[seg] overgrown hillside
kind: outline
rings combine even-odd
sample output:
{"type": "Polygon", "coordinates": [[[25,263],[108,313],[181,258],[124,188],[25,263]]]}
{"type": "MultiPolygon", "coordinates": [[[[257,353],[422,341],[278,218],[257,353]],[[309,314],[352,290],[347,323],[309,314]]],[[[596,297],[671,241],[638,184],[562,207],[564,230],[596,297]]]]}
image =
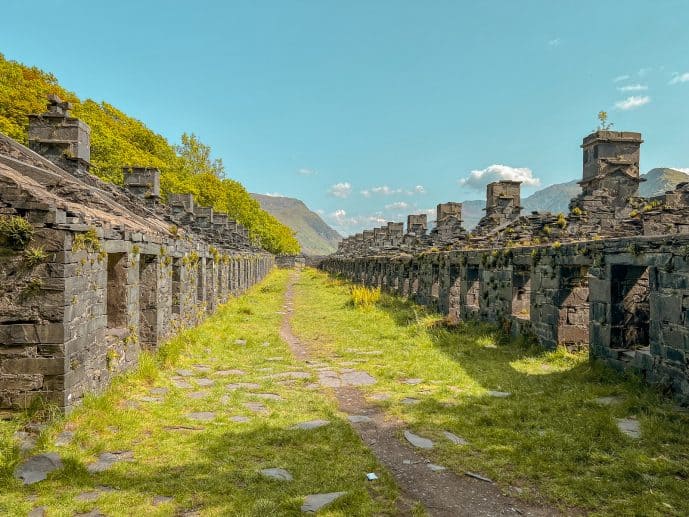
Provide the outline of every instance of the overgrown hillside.
{"type": "Polygon", "coordinates": [[[295,233],[304,254],[309,255],[327,255],[333,253],[342,237],[333,229],[324,222],[318,214],[310,210],[301,200],[285,197],[270,196],[258,194],[250,194],[260,202],[262,208],[274,216],[281,222],[291,228],[295,233]]]}
{"type": "Polygon", "coordinates": [[[151,131],[144,123],[129,116],[106,102],[98,103],[89,99],[82,101],[73,93],[61,88],[55,76],[39,69],[6,59],[0,53],[0,131],[20,142],[27,144],[28,113],[44,113],[48,94],[54,93],[74,104],[73,115],[85,121],[91,128],[91,152],[92,172],[104,180],[118,184],[122,183],[122,167],[129,165],[158,167],[161,171],[161,188],[165,197],[168,193],[193,193],[197,202],[227,213],[248,228],[252,239],[267,250],[276,253],[298,253],[299,245],[292,231],[261,208],[240,183],[224,177],[223,161],[211,159],[211,149],[202,143],[193,134],[181,136],[181,145],[174,146],[162,136],[151,131]]]}

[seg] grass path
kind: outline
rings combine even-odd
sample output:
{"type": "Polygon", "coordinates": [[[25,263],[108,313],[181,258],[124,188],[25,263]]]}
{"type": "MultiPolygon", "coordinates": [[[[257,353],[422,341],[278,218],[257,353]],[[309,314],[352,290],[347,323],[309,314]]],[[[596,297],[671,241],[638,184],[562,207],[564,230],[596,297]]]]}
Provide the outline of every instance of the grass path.
{"type": "Polygon", "coordinates": [[[594,515],[689,515],[689,416],[634,379],[627,379],[590,362],[585,354],[569,354],[563,351],[549,352],[502,339],[491,326],[467,324],[451,331],[440,325],[439,318],[412,304],[386,296],[369,310],[353,307],[348,284],[312,270],[302,273],[296,288],[295,313],[292,322],[294,332],[321,361],[335,367],[350,364],[375,376],[377,384],[361,387],[370,400],[378,404],[390,418],[403,420],[418,434],[436,440],[437,447],[425,453],[429,459],[458,473],[476,472],[492,479],[506,492],[528,500],[557,505],[567,513],[585,512],[594,515]],[[641,439],[633,439],[621,433],[615,419],[631,418],[640,424],[641,439]],[[441,430],[448,430],[467,440],[468,444],[460,448],[442,439],[441,430]]]}
{"type": "Polygon", "coordinates": [[[227,304],[200,326],[170,341],[156,358],[145,358],[137,372],[119,378],[104,395],[88,397],[83,406],[44,429],[34,452],[55,451],[60,453],[65,466],[38,484],[24,486],[11,475],[20,458],[12,435],[26,423],[19,420],[0,423],[0,515],[25,515],[34,508],[45,507],[49,516],[68,516],[97,510],[106,515],[299,515],[305,494],[342,491],[347,493],[319,514],[333,516],[394,514],[397,491],[393,481],[364,446],[328,396],[317,390],[315,373],[293,358],[279,336],[287,272],[277,271],[249,293],[227,304]],[[124,460],[101,472],[91,474],[88,469],[104,452],[119,453],[124,460]],[[286,468],[295,478],[289,482],[268,479],[259,474],[260,468],[286,468]],[[329,425],[311,430],[291,430],[292,425],[315,419],[329,420],[329,425]],[[74,434],[68,446],[55,447],[55,439],[65,431],[74,434]],[[365,480],[365,473],[376,471],[382,476],[375,484],[365,480]],[[210,420],[193,419],[189,414],[211,412],[210,420]]]}

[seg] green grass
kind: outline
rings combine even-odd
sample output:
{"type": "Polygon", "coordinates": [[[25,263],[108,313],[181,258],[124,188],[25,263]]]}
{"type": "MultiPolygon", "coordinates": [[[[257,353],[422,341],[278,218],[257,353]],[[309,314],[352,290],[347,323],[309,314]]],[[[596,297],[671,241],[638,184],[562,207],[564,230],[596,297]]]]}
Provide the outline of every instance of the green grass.
{"type": "Polygon", "coordinates": [[[524,341],[508,341],[494,327],[483,324],[465,324],[450,330],[443,325],[440,317],[404,300],[385,296],[373,308],[361,309],[351,305],[350,284],[307,269],[298,280],[294,332],[317,353],[322,361],[333,363],[355,361],[379,381],[365,389],[368,395],[385,392],[390,398],[379,403],[388,414],[406,421],[411,430],[436,440],[436,448],[427,454],[428,458],[457,472],[474,471],[492,478],[513,495],[566,508],[576,508],[598,515],[689,515],[689,415],[676,410],[671,403],[633,378],[625,378],[597,364],[590,363],[586,354],[570,354],[563,350],[546,352],[524,341]],[[641,424],[642,438],[636,441],[618,432],[614,418],[637,417],[641,424]],[[468,439],[468,446],[456,446],[441,438],[443,429],[468,439]],[[623,403],[601,407],[593,399],[611,395],[624,396],[623,403]],[[488,389],[513,393],[508,399],[488,396],[488,389]],[[399,381],[409,378],[423,378],[422,384],[409,385],[399,381]],[[404,397],[421,399],[415,406],[400,403],[404,397]]]}
{"type": "Polygon", "coordinates": [[[297,515],[305,494],[346,490],[347,494],[320,514],[334,516],[394,514],[396,489],[392,479],[360,441],[331,398],[308,386],[317,376],[287,384],[283,380],[265,378],[269,374],[290,371],[309,371],[293,358],[278,336],[287,271],[276,271],[246,295],[230,301],[200,326],[176,337],[155,356],[143,356],[139,370],[118,378],[103,395],[91,396],[67,418],[55,420],[43,433],[36,451],[59,450],[66,467],[50,475],[47,480],[24,488],[11,474],[18,457],[11,435],[21,426],[21,419],[0,423],[0,515],[25,515],[33,507],[46,506],[50,516],[67,516],[97,508],[108,515],[174,515],[183,510],[198,509],[202,515],[297,515]],[[210,388],[178,389],[169,381],[179,367],[192,370],[195,363],[210,366],[213,370],[242,369],[247,375],[223,377],[195,371],[195,378],[208,377],[216,381],[210,388]],[[103,451],[133,450],[134,463],[120,463],[106,471],[92,476],[85,469],[103,451]],[[285,483],[264,479],[257,471],[271,467],[287,468],[294,476],[294,481],[285,483]],[[148,394],[152,387],[170,388],[162,403],[140,402],[138,410],[126,404],[148,394]],[[331,425],[311,431],[288,430],[292,424],[318,418],[331,420],[331,425]],[[79,501],[74,497],[102,485],[116,489],[102,494],[95,502],[79,501]],[[57,434],[65,428],[76,433],[71,445],[58,449],[52,445],[57,434]],[[217,412],[216,419],[208,424],[189,420],[185,414],[204,410],[217,412]],[[268,416],[258,417],[241,405],[248,401],[261,402],[270,409],[268,416]],[[262,386],[256,390],[227,390],[224,385],[234,382],[256,382],[262,386]],[[282,401],[263,400],[252,396],[251,392],[275,393],[283,397],[282,401]],[[202,431],[168,431],[164,427],[177,425],[202,426],[202,431]],[[209,389],[208,397],[197,400],[185,396],[195,389],[209,389]],[[174,497],[172,502],[153,507],[152,502],[155,495],[174,497]],[[250,423],[234,423],[229,418],[234,415],[251,416],[250,423]],[[379,482],[366,482],[365,473],[373,471],[382,476],[379,482]],[[246,339],[246,346],[235,345],[236,339],[246,339]]]}

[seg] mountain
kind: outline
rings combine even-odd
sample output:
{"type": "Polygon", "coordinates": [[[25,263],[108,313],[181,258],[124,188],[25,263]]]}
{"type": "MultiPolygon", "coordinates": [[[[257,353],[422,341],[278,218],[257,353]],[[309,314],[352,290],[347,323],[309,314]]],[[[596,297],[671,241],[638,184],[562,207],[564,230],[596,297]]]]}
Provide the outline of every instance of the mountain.
{"type": "MultiPolygon", "coordinates": [[[[522,214],[528,214],[533,211],[560,213],[567,213],[570,200],[581,192],[576,180],[569,182],[551,185],[532,194],[522,200],[522,214]]],[[[640,184],[639,195],[643,197],[653,197],[675,188],[677,184],[689,181],[689,174],[670,168],[655,168],[640,176],[646,180],[640,184]]],[[[483,214],[482,210],[485,206],[485,200],[471,200],[463,202],[463,211],[464,227],[471,230],[478,222],[483,214]]]]}
{"type": "Polygon", "coordinates": [[[251,196],[258,201],[263,209],[275,217],[279,221],[293,230],[304,254],[309,255],[325,255],[335,252],[338,243],[342,238],[339,234],[324,222],[319,215],[309,209],[302,201],[293,198],[270,196],[252,193],[251,196]]]}
{"type": "Polygon", "coordinates": [[[677,184],[689,181],[689,175],[683,172],[669,168],[655,168],[641,176],[647,180],[640,184],[639,194],[644,197],[651,197],[660,195],[675,188],[677,184]]]}

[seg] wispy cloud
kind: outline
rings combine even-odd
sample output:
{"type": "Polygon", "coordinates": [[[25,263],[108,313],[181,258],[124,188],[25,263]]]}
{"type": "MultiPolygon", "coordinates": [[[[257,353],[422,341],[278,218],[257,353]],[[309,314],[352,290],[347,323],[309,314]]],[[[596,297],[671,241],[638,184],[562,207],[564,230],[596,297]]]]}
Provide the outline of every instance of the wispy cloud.
{"type": "Polygon", "coordinates": [[[619,75],[613,79],[613,82],[619,82],[624,81],[630,79],[630,76],[628,75],[619,75]]]}
{"type": "Polygon", "coordinates": [[[275,197],[284,197],[284,195],[278,192],[266,192],[265,194],[266,196],[275,197]]]}
{"type": "Polygon", "coordinates": [[[346,233],[363,229],[371,228],[375,226],[379,226],[386,223],[387,219],[379,212],[371,214],[359,215],[350,215],[343,209],[338,209],[333,212],[327,214],[326,217],[332,224],[346,233]]]}
{"type": "Polygon", "coordinates": [[[399,201],[397,202],[396,202],[385,205],[385,208],[389,210],[403,210],[408,208],[409,204],[403,201],[399,201]]]}
{"type": "Polygon", "coordinates": [[[417,194],[421,195],[426,193],[425,187],[421,185],[416,185],[413,189],[407,190],[403,188],[392,188],[386,185],[383,185],[361,190],[360,193],[363,197],[369,198],[374,195],[387,196],[402,194],[412,196],[417,194]]]}
{"type": "Polygon", "coordinates": [[[684,72],[686,73],[679,74],[675,74],[668,84],[670,85],[674,85],[682,83],[689,82],[689,72],[684,72]]]}
{"type": "Polygon", "coordinates": [[[547,43],[548,46],[552,47],[556,47],[560,45],[561,45],[562,41],[560,38],[556,38],[549,40],[547,43]]]}
{"type": "Polygon", "coordinates": [[[648,86],[640,84],[629,84],[631,85],[626,85],[616,88],[621,92],[630,92],[643,91],[648,90],[648,86]]]}
{"type": "Polygon", "coordinates": [[[296,173],[302,176],[309,176],[316,175],[317,171],[307,168],[300,168],[296,173]]]}
{"type": "Polygon", "coordinates": [[[683,168],[685,167],[672,167],[672,169],[678,171],[682,172],[686,174],[689,174],[689,167],[683,168]]]}
{"type": "Polygon", "coordinates": [[[528,168],[517,168],[500,164],[493,164],[484,169],[476,170],[472,170],[469,176],[458,181],[461,186],[465,186],[476,189],[484,187],[489,183],[495,181],[506,180],[519,181],[528,186],[540,186],[540,179],[534,176],[532,170],[528,168]]]}
{"type": "Polygon", "coordinates": [[[351,193],[352,189],[350,182],[340,182],[330,187],[328,193],[333,196],[343,199],[348,197],[351,193]]]}
{"type": "Polygon", "coordinates": [[[615,103],[615,108],[619,109],[624,111],[634,109],[650,103],[651,99],[649,96],[631,96],[615,103]]]}

